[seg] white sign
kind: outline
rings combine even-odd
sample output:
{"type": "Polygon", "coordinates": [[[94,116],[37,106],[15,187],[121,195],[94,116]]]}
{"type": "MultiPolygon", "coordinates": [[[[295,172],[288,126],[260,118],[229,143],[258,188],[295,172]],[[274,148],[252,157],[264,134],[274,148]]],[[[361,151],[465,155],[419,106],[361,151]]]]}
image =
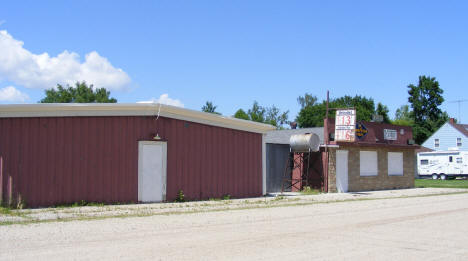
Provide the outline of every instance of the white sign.
{"type": "Polygon", "coordinates": [[[356,117],[356,113],[354,109],[350,109],[348,110],[336,110],[335,125],[335,141],[337,141],[354,142],[355,138],[356,117]]]}
{"type": "Polygon", "coordinates": [[[388,129],[384,129],[384,139],[387,140],[397,140],[397,132],[396,130],[388,129]]]}

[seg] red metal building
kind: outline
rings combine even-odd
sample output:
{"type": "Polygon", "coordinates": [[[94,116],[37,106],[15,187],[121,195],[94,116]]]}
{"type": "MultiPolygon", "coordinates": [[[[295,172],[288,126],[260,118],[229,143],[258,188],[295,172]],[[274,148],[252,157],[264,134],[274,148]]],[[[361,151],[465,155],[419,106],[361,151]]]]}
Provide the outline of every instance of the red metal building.
{"type": "Polygon", "coordinates": [[[266,193],[265,149],[264,133],[275,128],[269,125],[257,123],[165,105],[153,104],[31,104],[27,105],[0,105],[0,157],[2,162],[0,170],[0,196],[4,201],[22,199],[30,207],[47,206],[84,200],[88,202],[126,202],[174,200],[180,189],[189,200],[205,199],[227,195],[237,198],[259,196],[266,193]]]}

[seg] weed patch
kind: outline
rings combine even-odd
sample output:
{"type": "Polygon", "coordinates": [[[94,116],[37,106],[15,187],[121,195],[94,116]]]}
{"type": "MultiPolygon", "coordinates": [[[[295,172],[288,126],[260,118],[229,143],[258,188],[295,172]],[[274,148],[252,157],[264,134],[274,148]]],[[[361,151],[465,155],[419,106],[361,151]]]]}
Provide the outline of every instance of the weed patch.
{"type": "Polygon", "coordinates": [[[305,186],[301,192],[299,192],[303,195],[316,195],[320,193],[321,192],[317,189],[313,189],[309,186],[305,186]]]}

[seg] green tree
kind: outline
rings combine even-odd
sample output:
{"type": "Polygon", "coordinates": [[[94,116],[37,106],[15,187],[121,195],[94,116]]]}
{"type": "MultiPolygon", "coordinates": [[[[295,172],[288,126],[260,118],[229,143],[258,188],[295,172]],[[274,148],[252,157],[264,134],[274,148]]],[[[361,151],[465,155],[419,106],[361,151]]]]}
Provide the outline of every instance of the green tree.
{"type": "MultiPolygon", "coordinates": [[[[375,112],[375,106],[373,98],[368,98],[361,96],[344,96],[342,97],[330,100],[329,104],[329,108],[347,108],[354,107],[356,110],[356,119],[359,121],[370,121],[372,118],[372,116],[375,112]]],[[[325,117],[326,113],[326,101],[322,101],[321,103],[314,102],[314,104],[310,106],[306,106],[300,110],[296,118],[296,123],[297,121],[299,127],[303,128],[310,127],[319,127],[323,126],[323,121],[325,117]]],[[[329,112],[329,118],[334,118],[335,115],[333,110],[329,112]]],[[[300,102],[298,97],[298,101],[301,106],[303,105],[300,102]]]]}
{"type": "Polygon", "coordinates": [[[396,110],[394,119],[392,122],[392,124],[407,126],[413,126],[414,124],[412,116],[412,113],[409,108],[409,105],[402,105],[401,107],[396,110]]]}
{"type": "Polygon", "coordinates": [[[300,96],[297,98],[297,102],[300,104],[301,108],[302,109],[306,107],[315,105],[315,104],[317,101],[317,97],[312,95],[306,92],[304,96],[300,96]]]}
{"type": "Polygon", "coordinates": [[[419,76],[418,82],[417,86],[412,84],[408,85],[408,92],[409,96],[408,100],[412,108],[412,118],[414,122],[413,131],[413,136],[417,144],[420,144],[426,140],[429,136],[446,122],[449,118],[447,113],[442,111],[439,107],[444,101],[443,95],[443,91],[440,87],[439,83],[434,77],[426,76],[419,76]]]}
{"type": "Polygon", "coordinates": [[[205,105],[202,106],[201,110],[204,112],[216,114],[220,115],[222,113],[216,112],[217,105],[216,107],[211,101],[207,101],[205,105]]]}
{"type": "Polygon", "coordinates": [[[246,120],[250,120],[249,116],[243,109],[239,109],[239,111],[238,109],[234,115],[235,118],[246,120]]]}
{"type": "Polygon", "coordinates": [[[272,107],[267,107],[266,110],[266,114],[265,118],[264,123],[267,123],[277,127],[278,128],[282,128],[282,125],[289,123],[288,120],[288,115],[289,111],[281,112],[280,111],[275,105],[270,106],[272,107]]]}
{"type": "Polygon", "coordinates": [[[247,113],[249,117],[250,120],[253,121],[263,123],[265,122],[265,117],[266,109],[263,107],[259,105],[257,101],[254,101],[254,102],[251,109],[249,109],[247,113]]]}
{"type": "Polygon", "coordinates": [[[94,89],[94,86],[92,84],[89,86],[84,82],[77,82],[74,87],[68,85],[65,87],[59,84],[58,83],[56,88],[47,89],[45,92],[46,97],[40,100],[40,103],[115,103],[118,101],[114,98],[110,98],[110,92],[104,88],[100,88],[94,89]]]}
{"type": "Polygon", "coordinates": [[[316,104],[312,106],[307,106],[300,110],[295,120],[300,128],[313,127],[322,127],[324,123],[324,119],[326,114],[326,102],[321,102],[323,103],[316,104]]]}
{"type": "Polygon", "coordinates": [[[409,109],[409,105],[402,105],[401,107],[396,110],[395,115],[395,120],[411,120],[412,118],[411,112],[409,109]]]}
{"type": "Polygon", "coordinates": [[[383,123],[389,123],[391,122],[389,117],[388,114],[389,112],[388,107],[379,102],[377,105],[376,112],[377,115],[381,115],[383,119],[383,123]]]}
{"type": "Polygon", "coordinates": [[[283,125],[287,124],[289,123],[288,119],[288,115],[289,111],[281,112],[279,108],[274,105],[270,107],[264,107],[260,105],[257,101],[254,101],[252,107],[246,112],[242,109],[237,110],[234,116],[236,118],[253,121],[257,122],[270,124],[274,126],[278,129],[284,129],[283,125]]]}
{"type": "MultiPolygon", "coordinates": [[[[347,95],[342,97],[335,99],[330,103],[330,108],[343,108],[354,107],[356,110],[356,121],[368,121],[372,120],[372,116],[375,112],[375,104],[373,99],[358,95],[352,97],[347,95]]],[[[333,112],[330,116],[334,119],[335,115],[333,112]]]]}

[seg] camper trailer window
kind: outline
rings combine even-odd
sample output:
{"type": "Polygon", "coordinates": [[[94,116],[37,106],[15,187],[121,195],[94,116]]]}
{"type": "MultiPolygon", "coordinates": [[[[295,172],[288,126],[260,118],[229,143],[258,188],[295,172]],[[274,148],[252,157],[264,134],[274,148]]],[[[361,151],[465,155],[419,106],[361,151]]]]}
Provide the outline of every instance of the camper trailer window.
{"type": "Polygon", "coordinates": [[[457,157],[456,160],[457,163],[462,163],[462,158],[461,157],[457,157]]]}
{"type": "Polygon", "coordinates": [[[449,156],[449,162],[453,162],[453,157],[451,156],[449,156]]]}
{"type": "Polygon", "coordinates": [[[428,165],[429,161],[426,159],[424,159],[420,161],[420,164],[423,165],[428,165]]]}

